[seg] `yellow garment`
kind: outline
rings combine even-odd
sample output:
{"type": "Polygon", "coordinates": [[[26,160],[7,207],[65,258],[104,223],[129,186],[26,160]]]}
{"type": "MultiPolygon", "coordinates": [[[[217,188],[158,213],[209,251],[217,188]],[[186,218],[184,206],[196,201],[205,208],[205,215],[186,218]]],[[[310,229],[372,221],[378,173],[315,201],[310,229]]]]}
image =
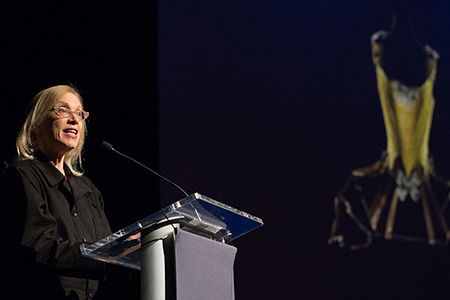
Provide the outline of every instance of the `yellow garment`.
{"type": "Polygon", "coordinates": [[[373,61],[376,71],[378,90],[385,124],[387,139],[387,167],[396,174],[398,170],[393,170],[396,166],[396,161],[399,160],[407,178],[410,178],[413,170],[416,170],[420,176],[428,176],[431,169],[429,161],[429,138],[435,101],[433,95],[433,88],[436,74],[438,54],[430,48],[426,48],[430,55],[427,59],[427,77],[424,83],[418,87],[412,87],[404,85],[398,81],[389,79],[384,71],[382,67],[383,49],[383,45],[378,41],[388,34],[383,31],[375,33],[372,37],[372,55],[373,61]]]}

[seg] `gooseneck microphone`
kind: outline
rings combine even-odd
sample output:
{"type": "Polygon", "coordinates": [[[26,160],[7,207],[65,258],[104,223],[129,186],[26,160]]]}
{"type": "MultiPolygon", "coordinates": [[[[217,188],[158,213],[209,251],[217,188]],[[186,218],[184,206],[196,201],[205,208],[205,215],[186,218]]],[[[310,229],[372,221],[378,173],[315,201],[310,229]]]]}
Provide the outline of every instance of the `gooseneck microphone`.
{"type": "Polygon", "coordinates": [[[167,182],[171,184],[177,188],[186,196],[188,196],[187,192],[179,186],[170,180],[153,170],[136,160],[118,151],[109,143],[103,140],[102,145],[106,150],[112,151],[130,160],[144,168],[167,182]]]}

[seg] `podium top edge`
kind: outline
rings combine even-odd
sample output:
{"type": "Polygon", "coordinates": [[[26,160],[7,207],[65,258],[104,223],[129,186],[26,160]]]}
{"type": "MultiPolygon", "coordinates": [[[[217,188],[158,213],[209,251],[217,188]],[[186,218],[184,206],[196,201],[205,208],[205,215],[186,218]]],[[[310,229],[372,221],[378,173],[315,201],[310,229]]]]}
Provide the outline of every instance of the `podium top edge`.
{"type": "Polygon", "coordinates": [[[191,195],[196,199],[208,202],[231,212],[235,213],[252,220],[261,224],[261,227],[264,223],[262,219],[258,217],[245,212],[241,210],[235,208],[231,206],[218,201],[201,194],[197,192],[191,195]]]}

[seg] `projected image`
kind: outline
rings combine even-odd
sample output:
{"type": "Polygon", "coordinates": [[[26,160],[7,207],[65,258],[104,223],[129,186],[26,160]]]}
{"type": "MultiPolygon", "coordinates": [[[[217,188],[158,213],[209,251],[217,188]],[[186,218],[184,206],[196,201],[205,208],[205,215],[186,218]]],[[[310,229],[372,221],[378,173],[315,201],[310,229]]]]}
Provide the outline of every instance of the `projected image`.
{"type": "Polygon", "coordinates": [[[333,244],[354,249],[368,247],[377,238],[392,240],[423,242],[433,245],[448,243],[450,236],[448,227],[449,217],[448,205],[449,199],[449,182],[435,173],[433,160],[429,152],[429,138],[435,104],[433,93],[439,54],[429,46],[420,42],[416,37],[410,23],[395,17],[391,31],[377,31],[371,38],[373,64],[375,68],[378,91],[386,131],[387,145],[379,160],[368,166],[353,170],[346,183],[337,194],[334,200],[335,215],[328,244],[333,244]]]}

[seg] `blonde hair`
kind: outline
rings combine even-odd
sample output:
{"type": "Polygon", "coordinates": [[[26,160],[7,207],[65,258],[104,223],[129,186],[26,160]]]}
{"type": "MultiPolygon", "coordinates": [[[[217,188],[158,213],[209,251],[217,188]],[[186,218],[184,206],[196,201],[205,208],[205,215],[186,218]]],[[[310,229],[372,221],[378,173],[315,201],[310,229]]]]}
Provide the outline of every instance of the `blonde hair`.
{"type": "MultiPolygon", "coordinates": [[[[48,116],[50,112],[61,98],[68,93],[74,94],[80,101],[81,105],[83,105],[82,99],[76,88],[66,85],[57,85],[43,90],[36,95],[31,103],[27,116],[16,140],[16,150],[18,155],[17,160],[31,160],[35,158],[34,154],[37,149],[36,144],[36,130],[48,116]]],[[[79,176],[83,175],[82,163],[82,159],[81,155],[83,150],[85,138],[87,134],[86,124],[84,124],[80,137],[78,145],[73,149],[66,153],[64,160],[66,164],[74,175],[79,176]]]]}

